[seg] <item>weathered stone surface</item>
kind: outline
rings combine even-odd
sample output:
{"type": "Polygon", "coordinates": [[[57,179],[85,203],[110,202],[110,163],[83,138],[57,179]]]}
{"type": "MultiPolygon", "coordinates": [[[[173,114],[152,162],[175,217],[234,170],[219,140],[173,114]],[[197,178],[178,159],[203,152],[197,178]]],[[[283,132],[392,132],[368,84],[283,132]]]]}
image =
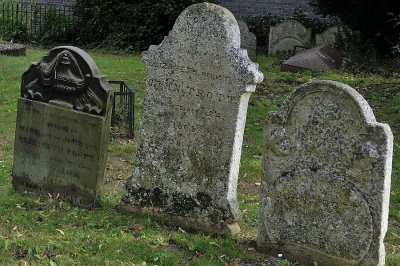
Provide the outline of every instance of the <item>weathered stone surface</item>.
{"type": "Polygon", "coordinates": [[[270,27],[268,55],[275,55],[278,51],[285,52],[293,52],[296,46],[305,47],[309,47],[311,42],[312,33],[311,29],[305,27],[300,23],[294,20],[287,20],[278,25],[270,27]]]}
{"type": "Polygon", "coordinates": [[[250,32],[248,27],[246,23],[245,22],[241,20],[237,20],[238,25],[240,30],[241,46],[241,48],[247,50],[248,54],[248,56],[252,59],[256,57],[257,53],[257,43],[256,36],[254,33],[250,32]]]}
{"type": "Polygon", "coordinates": [[[296,89],[283,104],[279,112],[270,113],[265,132],[265,142],[263,158],[263,171],[260,210],[260,227],[257,241],[259,250],[278,252],[291,259],[310,265],[315,260],[320,265],[384,265],[385,256],[383,240],[387,229],[393,138],[389,125],[377,123],[369,105],[355,90],[346,85],[331,81],[316,81],[305,84],[296,89]]]}
{"type": "Polygon", "coordinates": [[[308,49],[295,55],[284,61],[281,65],[281,71],[298,72],[303,71],[308,69],[317,70],[335,70],[340,68],[342,59],[341,54],[334,48],[325,46],[321,46],[310,49],[308,49]]]}
{"type": "Polygon", "coordinates": [[[107,156],[107,149],[113,91],[104,78],[100,74],[95,63],[85,52],[78,48],[66,46],[52,49],[48,55],[44,56],[41,62],[32,64],[28,71],[24,73],[22,78],[21,95],[18,104],[13,172],[13,185],[16,190],[60,194],[61,198],[68,200],[77,205],[92,205],[101,191],[107,156]]]}
{"type": "Polygon", "coordinates": [[[25,56],[26,54],[26,46],[22,44],[14,43],[0,43],[0,54],[15,56],[25,56]]]}
{"type": "Polygon", "coordinates": [[[339,27],[337,26],[334,26],[330,27],[320,34],[316,34],[315,39],[317,47],[318,46],[328,46],[333,47],[335,46],[336,36],[339,32],[339,27]]]}
{"type": "Polygon", "coordinates": [[[234,16],[226,9],[214,4],[203,3],[190,6],[179,16],[171,32],[159,46],[151,46],[143,55],[148,74],[147,83],[139,133],[139,145],[133,175],[127,184],[127,193],[123,200],[121,208],[147,213],[188,229],[200,230],[212,234],[220,234],[235,233],[238,229],[236,222],[241,216],[236,197],[236,192],[243,133],[249,96],[263,79],[262,73],[257,70],[258,66],[250,61],[244,50],[240,49],[240,31],[234,16]]]}

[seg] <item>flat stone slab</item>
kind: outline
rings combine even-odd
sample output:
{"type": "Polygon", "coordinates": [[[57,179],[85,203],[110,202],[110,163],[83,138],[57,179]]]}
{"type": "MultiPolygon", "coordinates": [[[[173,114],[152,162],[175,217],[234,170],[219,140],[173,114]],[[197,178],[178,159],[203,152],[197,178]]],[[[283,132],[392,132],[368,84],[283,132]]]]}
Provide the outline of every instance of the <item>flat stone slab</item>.
{"type": "Polygon", "coordinates": [[[320,265],[384,265],[385,255],[383,240],[387,229],[389,203],[393,137],[390,127],[386,124],[377,123],[369,105],[355,90],[344,84],[331,81],[314,81],[301,86],[291,93],[278,112],[270,113],[264,135],[263,169],[260,211],[260,226],[257,241],[259,250],[269,252],[283,254],[288,258],[310,266],[315,260],[320,265]]]}
{"type": "Polygon", "coordinates": [[[35,63],[23,74],[21,88],[21,96],[18,102],[14,153],[13,178],[13,187],[19,191],[27,191],[33,194],[50,193],[79,206],[90,206],[94,205],[102,190],[107,154],[113,91],[103,76],[101,76],[94,61],[81,49],[69,46],[55,47],[39,62],[35,63]]]}
{"type": "Polygon", "coordinates": [[[238,25],[233,15],[226,9],[214,4],[203,3],[188,7],[178,18],[171,32],[160,45],[150,47],[142,56],[148,72],[147,82],[138,140],[139,144],[133,175],[127,184],[127,193],[123,200],[122,208],[152,215],[170,223],[192,230],[202,231],[208,234],[234,234],[240,229],[236,223],[241,216],[236,196],[237,182],[248,99],[258,83],[262,82],[263,76],[258,70],[258,65],[250,61],[245,50],[240,49],[240,34],[238,25]]]}
{"type": "Polygon", "coordinates": [[[22,44],[12,43],[0,43],[0,54],[15,56],[25,56],[26,54],[26,46],[22,44]]]}
{"type": "Polygon", "coordinates": [[[325,46],[321,46],[310,49],[308,49],[295,55],[284,61],[281,65],[281,71],[296,72],[300,72],[306,70],[336,70],[340,68],[341,64],[342,58],[339,52],[335,49],[330,47],[325,46]]]}

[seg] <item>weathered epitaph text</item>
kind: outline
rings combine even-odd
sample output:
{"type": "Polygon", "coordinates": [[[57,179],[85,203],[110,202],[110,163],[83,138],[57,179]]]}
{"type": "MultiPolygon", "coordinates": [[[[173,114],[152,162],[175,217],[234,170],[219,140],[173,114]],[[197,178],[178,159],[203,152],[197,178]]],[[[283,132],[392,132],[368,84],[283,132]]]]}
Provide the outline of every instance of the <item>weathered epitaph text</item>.
{"type": "Polygon", "coordinates": [[[369,105],[355,90],[346,85],[331,81],[317,81],[308,83],[296,89],[283,104],[279,112],[271,113],[265,131],[265,144],[263,158],[263,169],[258,246],[260,250],[271,250],[310,266],[315,260],[320,265],[384,265],[385,257],[383,240],[387,229],[393,138],[389,125],[377,123],[369,105]]]}
{"type": "Polygon", "coordinates": [[[246,51],[240,49],[240,31],[234,16],[226,9],[214,4],[204,3],[190,6],[179,16],[171,32],[159,46],[152,46],[142,55],[148,71],[144,105],[142,113],[137,157],[132,178],[127,182],[127,194],[122,201],[127,209],[148,213],[183,227],[218,234],[234,233],[238,228],[236,222],[241,216],[236,197],[236,191],[241,149],[248,100],[256,85],[263,80],[262,73],[257,70],[258,66],[249,60],[246,51]]]}
{"type": "Polygon", "coordinates": [[[13,173],[13,186],[18,190],[25,190],[33,192],[46,192],[60,195],[60,197],[78,205],[92,205],[95,201],[101,190],[107,156],[107,147],[110,122],[110,107],[113,90],[99,73],[94,61],[83,51],[75,47],[57,47],[52,50],[43,58],[42,62],[35,63],[23,74],[22,81],[21,96],[18,105],[13,173]]]}

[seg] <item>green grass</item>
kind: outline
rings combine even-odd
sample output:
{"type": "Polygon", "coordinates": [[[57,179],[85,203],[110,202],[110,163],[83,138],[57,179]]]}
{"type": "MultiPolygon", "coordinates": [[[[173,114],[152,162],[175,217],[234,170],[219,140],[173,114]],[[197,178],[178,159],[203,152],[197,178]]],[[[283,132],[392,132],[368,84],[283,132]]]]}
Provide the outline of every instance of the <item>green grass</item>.
{"type": "MultiPolygon", "coordinates": [[[[286,97],[296,86],[313,79],[329,79],[343,82],[355,88],[368,100],[374,111],[378,121],[389,123],[395,136],[389,224],[390,224],[386,239],[387,265],[400,265],[400,180],[399,176],[400,162],[400,74],[395,74],[389,78],[376,75],[355,75],[338,71],[334,72],[324,72],[310,71],[303,73],[283,73],[279,71],[279,62],[277,58],[261,57],[256,58],[266,78],[252,96],[249,105],[242,154],[238,192],[239,203],[244,215],[240,225],[242,230],[239,236],[231,238],[211,237],[200,234],[189,234],[178,228],[166,226],[151,219],[134,214],[126,214],[118,211],[117,206],[124,191],[122,187],[132,171],[135,158],[136,145],[135,141],[114,139],[110,142],[104,193],[98,208],[91,210],[80,209],[48,196],[33,199],[14,192],[11,187],[11,178],[16,111],[21,75],[33,61],[38,61],[48,51],[30,48],[26,57],[14,57],[0,56],[0,265],[93,265],[240,265],[240,262],[248,263],[267,262],[269,257],[254,251],[254,242],[257,232],[258,216],[259,186],[261,175],[261,158],[264,121],[269,111],[276,110],[286,97]]],[[[101,73],[111,80],[124,80],[136,91],[135,126],[137,131],[143,97],[145,78],[145,70],[139,56],[89,53],[97,63],[101,73]]],[[[275,261],[279,265],[295,265],[285,260],[275,261]]]]}

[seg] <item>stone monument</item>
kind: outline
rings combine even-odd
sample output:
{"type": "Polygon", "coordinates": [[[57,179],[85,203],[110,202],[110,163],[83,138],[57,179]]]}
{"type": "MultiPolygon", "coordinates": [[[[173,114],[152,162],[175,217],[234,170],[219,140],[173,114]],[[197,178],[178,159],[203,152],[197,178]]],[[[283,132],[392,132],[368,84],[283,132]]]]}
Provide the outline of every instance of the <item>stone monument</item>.
{"type": "Polygon", "coordinates": [[[388,216],[393,138],[390,128],[387,124],[377,123],[371,109],[362,96],[349,86],[334,81],[314,81],[298,87],[286,100],[278,112],[270,113],[265,132],[262,185],[260,209],[260,227],[257,241],[259,250],[281,253],[286,257],[311,266],[314,260],[320,265],[340,266],[349,265],[384,265],[385,257],[383,240],[387,229],[388,216]]]}
{"type": "Polygon", "coordinates": [[[247,50],[248,54],[248,56],[252,59],[256,57],[257,53],[257,39],[255,34],[249,31],[249,29],[247,25],[244,21],[240,20],[237,20],[238,25],[240,30],[241,46],[241,48],[247,50]]]}
{"type": "Polygon", "coordinates": [[[334,26],[330,27],[321,33],[315,35],[316,46],[328,46],[333,47],[335,46],[336,36],[341,33],[339,33],[339,27],[337,26],[334,26]]]}
{"type": "Polygon", "coordinates": [[[240,49],[240,31],[234,16],[226,9],[214,4],[202,3],[190,6],[178,17],[172,30],[160,45],[151,47],[142,55],[148,72],[147,83],[139,133],[137,156],[133,174],[126,186],[127,192],[121,205],[123,209],[152,215],[170,223],[189,229],[202,231],[209,234],[232,234],[238,232],[239,228],[236,222],[241,216],[236,196],[237,182],[241,150],[248,100],[256,85],[262,81],[263,75],[258,70],[258,65],[250,61],[244,50],[240,49]]]}
{"type": "Polygon", "coordinates": [[[79,48],[67,46],[53,48],[39,63],[33,63],[27,71],[22,75],[21,94],[18,104],[13,171],[13,185],[16,190],[35,192],[45,192],[53,194],[58,194],[64,199],[81,206],[94,204],[101,190],[107,157],[107,152],[113,91],[99,71],[95,63],[88,54],[79,48]]]}
{"type": "Polygon", "coordinates": [[[278,25],[270,27],[268,55],[274,55],[278,52],[294,52],[295,46],[299,46],[295,49],[298,51],[305,50],[302,47],[310,48],[309,47],[311,43],[312,33],[312,29],[306,28],[300,23],[294,20],[287,20],[278,25]]]}

